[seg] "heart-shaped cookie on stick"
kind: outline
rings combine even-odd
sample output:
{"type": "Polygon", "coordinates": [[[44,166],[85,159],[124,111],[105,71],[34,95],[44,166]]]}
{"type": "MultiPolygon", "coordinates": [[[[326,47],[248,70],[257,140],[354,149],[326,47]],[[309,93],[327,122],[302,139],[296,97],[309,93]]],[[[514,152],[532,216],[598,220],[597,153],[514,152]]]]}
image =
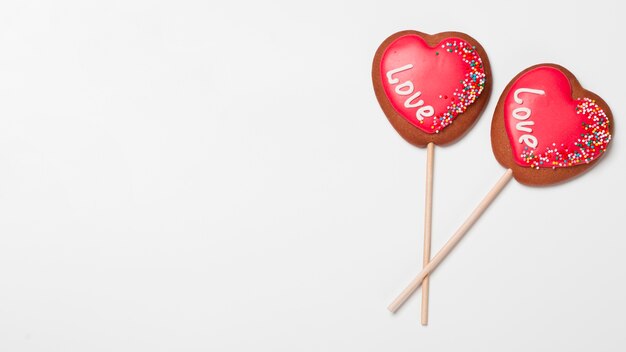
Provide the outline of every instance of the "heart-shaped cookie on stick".
{"type": "Polygon", "coordinates": [[[529,68],[518,74],[506,87],[500,98],[493,117],[491,135],[493,151],[498,161],[507,169],[505,173],[469,217],[430,262],[388,308],[394,313],[422,283],[425,277],[432,272],[451,251],[510,180],[514,177],[521,183],[529,185],[547,185],[565,181],[579,175],[595,165],[604,154],[613,135],[612,114],[607,104],[597,95],[583,88],[571,72],[561,66],[553,64],[540,64],[529,68]]]}
{"type": "MultiPolygon", "coordinates": [[[[451,143],[465,134],[478,118],[489,98],[491,85],[491,74],[487,54],[479,43],[467,34],[456,32],[445,32],[431,35],[415,31],[402,31],[391,36],[382,43],[375,54],[372,70],[372,78],[375,92],[380,105],[391,124],[402,137],[410,143],[419,147],[427,147],[426,183],[424,239],[424,266],[430,261],[430,245],[432,226],[432,203],[434,144],[443,145],[451,143]]],[[[423,286],[421,323],[426,326],[428,319],[428,293],[429,283],[427,278],[423,286]]]]}
{"type": "Polygon", "coordinates": [[[418,147],[425,147],[430,143],[441,145],[449,144],[464,135],[478,118],[488,100],[491,86],[491,73],[487,54],[479,43],[467,34],[456,32],[446,32],[430,35],[416,31],[401,31],[387,38],[379,47],[375,55],[372,70],[373,85],[379,104],[392,125],[405,140],[418,147]]]}
{"type": "Polygon", "coordinates": [[[519,73],[506,88],[497,106],[492,124],[491,136],[493,152],[500,164],[513,171],[514,177],[521,183],[529,185],[544,185],[556,183],[569,179],[589,169],[605,151],[611,138],[613,126],[610,120],[611,113],[607,104],[597,95],[583,88],[571,72],[560,66],[553,64],[543,64],[531,67],[519,73]]]}

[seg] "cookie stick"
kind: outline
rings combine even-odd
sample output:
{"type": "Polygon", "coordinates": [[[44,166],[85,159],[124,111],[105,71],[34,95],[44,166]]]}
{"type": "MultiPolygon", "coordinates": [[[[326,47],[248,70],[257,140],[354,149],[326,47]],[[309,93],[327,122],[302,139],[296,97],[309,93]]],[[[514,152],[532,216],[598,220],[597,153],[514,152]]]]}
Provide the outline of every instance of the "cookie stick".
{"type": "MultiPolygon", "coordinates": [[[[491,85],[491,72],[486,52],[477,41],[464,33],[454,32],[447,32],[431,35],[415,31],[404,31],[395,34],[386,39],[377,50],[372,67],[372,75],[374,88],[378,101],[391,124],[404,139],[415,146],[428,148],[425,218],[424,263],[428,263],[430,252],[430,240],[432,225],[432,159],[434,155],[434,144],[443,145],[451,143],[467,132],[480,115],[489,97],[491,85]]],[[[421,323],[426,326],[428,319],[428,281],[423,289],[421,323]]]]}
{"type": "Polygon", "coordinates": [[[594,166],[599,158],[604,154],[613,134],[612,114],[607,104],[597,95],[584,89],[570,71],[558,65],[552,64],[541,64],[530,67],[518,74],[507,86],[501,96],[495,111],[492,123],[492,148],[496,158],[507,170],[495,186],[433,260],[387,308],[394,313],[421,284],[423,279],[435,269],[461,239],[513,176],[521,183],[533,186],[555,184],[577,176],[594,166]]]}
{"type": "MultiPolygon", "coordinates": [[[[431,253],[432,214],[433,183],[434,163],[434,145],[431,141],[427,146],[426,186],[425,197],[424,229],[423,267],[426,267],[430,261],[431,253]]],[[[422,289],[421,316],[421,325],[427,325],[428,323],[429,281],[430,281],[427,275],[423,280],[422,289]]]]}
{"type": "Polygon", "coordinates": [[[513,174],[511,169],[507,169],[505,173],[487,194],[471,214],[468,218],[435,256],[411,282],[401,293],[387,308],[392,312],[396,312],[401,306],[422,283],[426,283],[425,279],[443,260],[452,250],[480,217],[497,196],[501,192],[511,179],[513,174]]]}

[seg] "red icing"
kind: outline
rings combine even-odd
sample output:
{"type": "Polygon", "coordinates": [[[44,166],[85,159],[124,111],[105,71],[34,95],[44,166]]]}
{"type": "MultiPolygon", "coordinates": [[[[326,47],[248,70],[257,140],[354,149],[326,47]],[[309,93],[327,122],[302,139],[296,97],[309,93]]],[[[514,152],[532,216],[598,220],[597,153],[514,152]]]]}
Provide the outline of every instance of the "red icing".
{"type": "Polygon", "coordinates": [[[568,79],[560,70],[549,66],[541,66],[523,74],[512,86],[504,102],[504,110],[505,128],[511,144],[516,164],[537,168],[548,168],[565,167],[587,163],[596,158],[604,152],[611,138],[609,131],[609,121],[604,111],[591,99],[583,97],[572,98],[572,89],[568,79]],[[514,100],[515,91],[522,88],[541,90],[546,94],[519,91],[518,98],[523,100],[521,104],[514,100]],[[530,109],[530,116],[526,119],[527,113],[526,109],[530,109]],[[520,127],[533,130],[519,131],[520,127]],[[534,124],[517,125],[521,122],[534,124]],[[532,146],[535,137],[537,146],[532,146]],[[515,109],[519,118],[514,117],[515,109]]]}
{"type": "Polygon", "coordinates": [[[437,133],[447,126],[472,103],[482,93],[486,79],[481,59],[475,49],[470,44],[459,38],[446,38],[434,47],[430,47],[422,38],[414,34],[410,34],[398,38],[387,47],[381,59],[381,73],[382,85],[387,96],[395,110],[401,114],[406,120],[426,133],[437,133]],[[416,104],[421,100],[423,104],[417,107],[405,106],[405,102],[418,92],[422,93],[408,102],[416,104]],[[410,64],[411,68],[392,74],[391,79],[398,82],[390,82],[388,75],[390,71],[404,67],[410,64]],[[414,88],[411,94],[406,94],[410,89],[406,81],[410,81],[414,88]],[[401,91],[404,95],[397,93],[398,85],[401,91]]]}

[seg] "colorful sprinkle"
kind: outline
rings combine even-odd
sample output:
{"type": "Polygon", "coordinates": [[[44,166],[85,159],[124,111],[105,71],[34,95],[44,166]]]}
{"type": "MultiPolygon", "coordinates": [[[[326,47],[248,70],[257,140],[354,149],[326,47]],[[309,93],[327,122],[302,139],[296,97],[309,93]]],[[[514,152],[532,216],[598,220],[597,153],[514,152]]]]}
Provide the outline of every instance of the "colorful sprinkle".
{"type": "Polygon", "coordinates": [[[580,115],[585,115],[586,119],[581,123],[585,131],[574,143],[576,150],[570,150],[568,146],[563,144],[558,146],[554,143],[550,146],[545,148],[545,152],[537,153],[535,149],[525,148],[521,155],[522,158],[530,167],[538,169],[547,166],[555,169],[559,167],[565,167],[588,163],[595,159],[604,153],[611,138],[609,130],[609,121],[605,112],[598,106],[594,100],[587,98],[577,99],[576,113],[580,115]]]}
{"type": "Polygon", "coordinates": [[[465,79],[459,81],[463,88],[455,90],[451,99],[450,105],[447,106],[447,111],[434,117],[432,129],[434,129],[437,133],[453,122],[456,117],[466,111],[468,106],[475,102],[479,95],[483,92],[486,81],[486,76],[481,58],[475,48],[475,47],[465,42],[451,39],[442,43],[441,48],[446,49],[446,52],[458,55],[462,57],[462,61],[467,64],[465,79]]]}

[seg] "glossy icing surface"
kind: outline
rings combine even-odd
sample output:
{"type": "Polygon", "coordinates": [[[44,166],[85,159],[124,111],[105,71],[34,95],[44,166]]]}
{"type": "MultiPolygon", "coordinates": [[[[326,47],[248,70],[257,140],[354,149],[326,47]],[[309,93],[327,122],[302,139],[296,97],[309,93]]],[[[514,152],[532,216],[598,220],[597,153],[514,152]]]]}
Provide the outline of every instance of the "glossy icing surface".
{"type": "Polygon", "coordinates": [[[593,100],[586,97],[572,97],[572,88],[566,75],[556,68],[548,66],[541,66],[527,72],[518,78],[511,87],[504,101],[504,125],[512,148],[514,161],[519,165],[535,168],[556,168],[573,166],[590,162],[603,153],[611,138],[609,130],[609,121],[604,111],[593,100]]]}
{"type": "Polygon", "coordinates": [[[442,40],[438,45],[431,47],[418,35],[410,34],[398,38],[387,47],[381,59],[381,73],[382,85],[387,97],[396,111],[413,125],[426,133],[437,133],[449,125],[474,102],[484,89],[486,77],[481,59],[474,47],[461,39],[452,37],[442,40]]]}

